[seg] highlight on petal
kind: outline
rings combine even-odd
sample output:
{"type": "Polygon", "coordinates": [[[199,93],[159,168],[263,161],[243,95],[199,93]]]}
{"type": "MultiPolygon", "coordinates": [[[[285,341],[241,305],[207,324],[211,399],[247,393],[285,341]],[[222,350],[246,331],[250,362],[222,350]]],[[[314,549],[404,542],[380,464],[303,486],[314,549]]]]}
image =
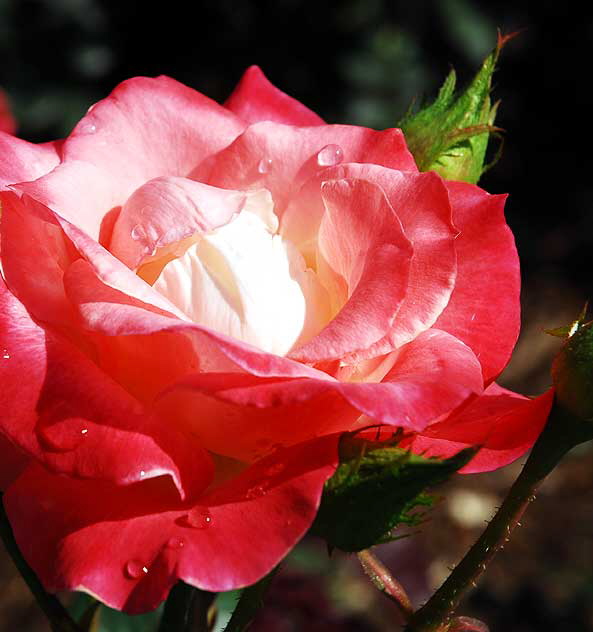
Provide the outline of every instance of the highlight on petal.
{"type": "MultiPolygon", "coordinates": [[[[318,127],[297,127],[267,121],[251,125],[230,145],[195,170],[192,177],[218,187],[243,190],[263,187],[271,191],[274,201],[276,214],[281,217],[292,196],[296,194],[307,180],[317,174],[323,174],[332,167],[341,163],[373,163],[394,169],[417,172],[414,160],[407,148],[402,132],[398,128],[379,131],[356,126],[338,125],[326,125],[318,127]]],[[[337,178],[333,174],[328,178],[337,178]]]]}
{"type": "Polygon", "coordinates": [[[5,492],[4,503],[21,552],[49,591],[82,590],[97,596],[107,605],[133,614],[155,609],[179,578],[201,589],[215,592],[241,588],[258,580],[273,568],[299,540],[313,521],[325,481],[336,467],[338,435],[302,444],[270,455],[209,493],[184,503],[180,502],[162,480],[157,479],[123,487],[97,481],[84,481],[56,476],[36,466],[31,467],[5,492]],[[253,542],[265,542],[267,546],[253,546],[253,542]]]}
{"type": "Polygon", "coordinates": [[[465,473],[474,473],[493,470],[505,466],[525,454],[533,445],[545,425],[553,400],[553,389],[549,390],[541,396],[531,399],[500,387],[493,382],[484,392],[459,411],[452,414],[444,420],[430,426],[411,440],[409,447],[415,452],[433,456],[448,457],[469,446],[480,447],[475,457],[460,472],[465,473]]]}
{"type": "Polygon", "coordinates": [[[453,220],[460,232],[455,241],[457,256],[457,278],[450,300],[435,326],[453,334],[471,347],[482,364],[485,383],[490,383],[502,370],[508,362],[518,336],[520,327],[520,282],[519,261],[512,233],[504,218],[504,203],[506,196],[489,194],[476,186],[459,182],[446,182],[453,211],[453,220]]]}
{"type": "Polygon", "coordinates": [[[244,121],[251,124],[260,121],[272,121],[285,124],[302,126],[323,125],[324,121],[315,113],[298,101],[283,92],[271,84],[258,66],[251,66],[246,70],[237,86],[224,105],[244,121]]]}
{"type": "Polygon", "coordinates": [[[201,94],[167,77],[150,78],[138,77],[123,82],[106,98],[92,106],[63,144],[61,164],[47,176],[19,186],[19,190],[25,192],[60,214],[95,239],[99,239],[102,223],[111,212],[124,204],[132,193],[149,180],[164,176],[186,176],[203,160],[227,145],[244,129],[244,124],[228,110],[201,94]]]}

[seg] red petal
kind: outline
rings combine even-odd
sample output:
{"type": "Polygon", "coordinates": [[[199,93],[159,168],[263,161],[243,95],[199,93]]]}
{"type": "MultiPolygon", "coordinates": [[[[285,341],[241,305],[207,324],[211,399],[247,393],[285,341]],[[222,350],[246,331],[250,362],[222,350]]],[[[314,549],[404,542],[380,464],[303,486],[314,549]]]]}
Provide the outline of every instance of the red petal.
{"type": "Polygon", "coordinates": [[[315,516],[324,482],[333,473],[337,458],[337,436],[331,436],[277,452],[224,483],[212,493],[199,499],[199,503],[181,505],[157,480],[126,487],[55,476],[39,468],[30,468],[5,494],[4,501],[20,550],[49,591],[86,590],[112,607],[134,613],[154,609],[177,580],[181,579],[199,588],[216,592],[240,588],[256,581],[272,569],[305,533],[315,516]],[[189,526],[188,515],[194,517],[195,528],[189,526]]]}
{"type": "Polygon", "coordinates": [[[258,66],[251,66],[246,70],[237,86],[225,104],[227,108],[247,123],[254,123],[260,121],[271,121],[301,126],[323,125],[324,121],[320,117],[298,101],[283,92],[270,83],[258,66]]]}
{"type": "Polygon", "coordinates": [[[464,474],[493,470],[507,465],[527,452],[540,434],[547,419],[553,398],[552,389],[533,400],[492,384],[486,390],[483,395],[477,398],[459,412],[453,414],[445,420],[431,426],[412,440],[411,449],[419,453],[424,452],[430,456],[450,456],[469,446],[483,446],[470,463],[461,470],[464,474]]]}
{"type": "Polygon", "coordinates": [[[447,182],[453,212],[453,221],[460,231],[455,243],[457,254],[457,277],[450,301],[435,325],[461,339],[473,349],[482,364],[485,382],[490,383],[506,366],[518,336],[520,325],[520,305],[519,301],[520,285],[519,262],[512,233],[506,223],[503,212],[505,196],[493,196],[473,185],[457,182],[447,182]]]}

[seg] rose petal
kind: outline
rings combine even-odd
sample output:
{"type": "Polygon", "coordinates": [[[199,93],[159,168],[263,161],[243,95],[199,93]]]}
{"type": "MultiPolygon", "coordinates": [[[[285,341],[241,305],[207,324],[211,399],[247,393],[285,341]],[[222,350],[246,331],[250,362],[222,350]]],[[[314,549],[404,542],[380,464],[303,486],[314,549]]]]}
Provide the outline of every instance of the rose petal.
{"type": "Polygon", "coordinates": [[[59,143],[33,144],[0,131],[0,191],[9,185],[39,178],[51,171],[59,162],[60,158],[57,149],[59,143]]]}
{"type": "Polygon", "coordinates": [[[274,436],[274,441],[282,445],[290,445],[311,436],[353,429],[357,418],[362,414],[374,421],[419,431],[441,416],[449,413],[471,396],[482,391],[481,367],[470,349],[446,332],[430,330],[402,348],[392,360],[392,367],[381,383],[340,382],[329,379],[265,379],[233,373],[220,374],[204,373],[191,375],[168,387],[159,398],[156,406],[162,415],[178,419],[188,430],[200,437],[200,442],[211,450],[231,457],[249,461],[262,452],[265,436],[274,436]]]}
{"type": "Polygon", "coordinates": [[[344,358],[348,354],[363,352],[389,332],[398,309],[405,296],[413,250],[396,215],[381,189],[367,180],[338,180],[323,182],[321,194],[325,208],[318,235],[317,267],[321,282],[327,287],[336,286],[332,298],[338,315],[314,338],[290,352],[291,358],[308,363],[344,358]]]}
{"type": "Polygon", "coordinates": [[[270,83],[258,66],[251,66],[246,70],[237,86],[224,105],[246,123],[254,123],[260,121],[271,121],[301,126],[323,125],[324,121],[320,117],[298,101],[283,92],[270,83]]]}
{"type": "Polygon", "coordinates": [[[450,300],[435,326],[451,333],[469,345],[474,351],[482,364],[485,383],[490,383],[507,364],[519,333],[520,325],[520,285],[519,262],[512,234],[505,220],[503,211],[505,196],[494,196],[473,185],[457,182],[448,182],[447,186],[453,210],[453,220],[460,232],[455,242],[457,257],[457,276],[454,289],[450,300]]]}
{"type": "Polygon", "coordinates": [[[195,234],[203,234],[227,223],[233,215],[241,210],[245,201],[245,195],[235,191],[216,188],[184,178],[176,177],[161,177],[149,181],[134,192],[124,205],[115,223],[109,248],[111,252],[129,267],[135,269],[143,258],[154,253],[157,249],[182,240],[195,234]]]}
{"type": "Polygon", "coordinates": [[[469,446],[482,446],[473,460],[460,471],[464,473],[473,473],[493,470],[509,464],[524,454],[530,449],[545,425],[553,400],[553,389],[549,390],[541,396],[531,399],[500,387],[493,383],[486,390],[483,395],[474,400],[460,411],[452,414],[449,418],[431,426],[412,440],[410,447],[415,452],[435,456],[448,457],[469,446]]]}
{"type": "Polygon", "coordinates": [[[10,293],[2,281],[0,288],[0,362],[2,433],[25,453],[39,460],[54,470],[82,477],[102,478],[123,484],[159,475],[170,474],[181,494],[193,494],[197,488],[203,488],[211,475],[211,463],[199,445],[192,445],[174,429],[163,427],[162,420],[155,419],[135,400],[70,343],[34,323],[20,302],[10,293]],[[125,459],[121,459],[121,446],[125,443],[130,452],[125,459]]]}
{"type": "Polygon", "coordinates": [[[278,452],[225,483],[198,503],[181,505],[157,480],[123,488],[99,482],[58,477],[36,467],[29,468],[5,493],[4,503],[21,552],[49,591],[84,590],[96,595],[107,605],[133,614],[154,609],[178,579],[212,592],[231,590],[252,584],[272,569],[304,534],[315,516],[324,482],[333,473],[337,458],[337,435],[278,452]],[[193,511],[195,528],[188,526],[193,511]]]}
{"type": "Polygon", "coordinates": [[[137,188],[153,178],[164,176],[187,176],[201,161],[229,144],[244,129],[244,124],[225,108],[197,92],[167,77],[152,78],[139,77],[122,82],[107,98],[94,105],[78,124],[62,146],[62,163],[50,174],[33,182],[22,184],[18,188],[59,213],[95,239],[99,238],[102,221],[111,210],[122,205],[137,188]]]}
{"type": "Polygon", "coordinates": [[[265,188],[271,191],[275,204],[276,214],[280,217],[292,195],[296,193],[307,179],[320,172],[324,172],[329,165],[319,163],[318,153],[328,147],[336,152],[334,159],[338,162],[370,162],[396,169],[417,171],[413,158],[408,150],[401,130],[395,129],[377,131],[361,127],[341,125],[326,125],[318,127],[297,127],[270,122],[260,122],[252,125],[230,145],[196,170],[192,177],[218,187],[243,190],[253,188],[265,188]]]}
{"type": "Polygon", "coordinates": [[[380,341],[374,344],[363,353],[354,354],[353,361],[382,355],[412,340],[421,332],[432,326],[448,302],[455,283],[456,267],[455,238],[458,232],[451,222],[451,208],[446,188],[441,178],[433,173],[419,173],[402,172],[373,165],[345,164],[330,169],[309,180],[292,202],[283,217],[280,231],[300,249],[309,263],[314,258],[318,247],[318,235],[325,210],[320,193],[322,182],[335,179],[355,179],[366,180],[381,188],[402,225],[405,236],[412,244],[414,255],[411,261],[405,297],[402,302],[390,332],[380,341]]]}

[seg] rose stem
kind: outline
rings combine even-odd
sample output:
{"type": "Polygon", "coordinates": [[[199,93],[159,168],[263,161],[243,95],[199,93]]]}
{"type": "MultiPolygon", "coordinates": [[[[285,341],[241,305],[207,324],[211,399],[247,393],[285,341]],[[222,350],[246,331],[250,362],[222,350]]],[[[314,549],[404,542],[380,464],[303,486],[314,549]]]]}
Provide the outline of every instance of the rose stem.
{"type": "Polygon", "coordinates": [[[244,589],[241,594],[232,615],[223,632],[244,632],[249,626],[260,609],[263,605],[263,599],[279,567],[278,566],[256,583],[244,589]]]}
{"type": "Polygon", "coordinates": [[[24,580],[28,586],[40,607],[48,619],[53,632],[83,632],[82,628],[77,625],[66,609],[56,597],[46,592],[40,581],[22,556],[15,541],[14,535],[0,496],[0,535],[7,551],[24,580]]]}
{"type": "Polygon", "coordinates": [[[554,407],[543,432],[538,439],[521,473],[512,486],[503,503],[480,537],[442,585],[422,608],[415,613],[410,620],[405,632],[445,632],[448,628],[452,616],[464,596],[476,582],[499,550],[503,548],[530,502],[535,499],[535,494],[541,482],[551,472],[566,453],[576,445],[591,438],[589,429],[584,426],[583,422],[566,414],[554,407]]]}
{"type": "Polygon", "coordinates": [[[208,632],[208,611],[216,595],[210,592],[200,590],[179,580],[172,588],[166,601],[158,632],[169,632],[173,630],[177,632],[208,632]]]}
{"type": "Polygon", "coordinates": [[[387,568],[383,564],[370,550],[366,549],[356,554],[364,571],[371,580],[374,585],[391,600],[396,604],[406,623],[414,613],[413,608],[410,600],[403,586],[395,579],[387,568]]]}

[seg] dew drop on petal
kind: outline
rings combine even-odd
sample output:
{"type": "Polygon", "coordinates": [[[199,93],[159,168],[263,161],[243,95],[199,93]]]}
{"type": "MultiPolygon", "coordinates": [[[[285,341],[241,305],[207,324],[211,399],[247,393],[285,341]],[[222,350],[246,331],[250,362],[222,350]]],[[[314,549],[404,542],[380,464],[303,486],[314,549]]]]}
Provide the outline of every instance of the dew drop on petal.
{"type": "Polygon", "coordinates": [[[273,162],[270,158],[265,157],[260,160],[260,161],[257,168],[259,173],[263,175],[268,174],[271,170],[273,162]]]}
{"type": "Polygon", "coordinates": [[[91,123],[83,123],[79,129],[82,133],[88,134],[92,134],[96,132],[97,129],[95,124],[91,123]]]}
{"type": "Polygon", "coordinates": [[[2,358],[5,359],[10,359],[10,354],[7,349],[3,349],[2,352],[2,358]]]}
{"type": "Polygon", "coordinates": [[[144,564],[144,563],[136,559],[130,559],[125,565],[124,570],[127,577],[131,579],[136,579],[148,573],[148,568],[144,564]]]}
{"type": "Polygon", "coordinates": [[[334,166],[342,162],[344,158],[343,149],[339,145],[333,144],[329,144],[322,148],[317,155],[317,162],[319,166],[324,167],[334,166]]]}
{"type": "Polygon", "coordinates": [[[263,484],[259,484],[253,486],[248,489],[245,495],[246,499],[252,500],[264,496],[267,492],[266,488],[263,484]]]}
{"type": "Polygon", "coordinates": [[[188,512],[183,518],[183,523],[188,526],[195,529],[204,529],[210,527],[213,520],[210,512],[207,508],[201,507],[195,507],[188,512]]]}
{"type": "Polygon", "coordinates": [[[182,537],[172,536],[168,541],[166,546],[170,549],[177,550],[182,549],[185,545],[185,541],[182,537]]]}

